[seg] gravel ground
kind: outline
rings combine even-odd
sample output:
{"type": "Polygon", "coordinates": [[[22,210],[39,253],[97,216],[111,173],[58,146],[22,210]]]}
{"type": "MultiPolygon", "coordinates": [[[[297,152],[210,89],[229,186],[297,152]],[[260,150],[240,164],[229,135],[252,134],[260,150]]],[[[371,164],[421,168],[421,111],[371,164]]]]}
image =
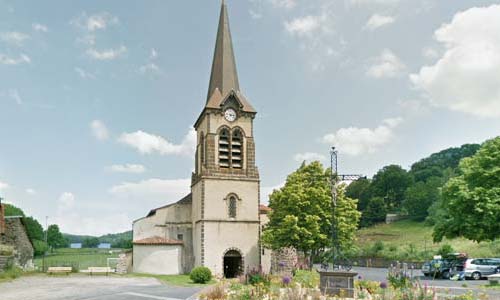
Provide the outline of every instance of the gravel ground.
{"type": "Polygon", "coordinates": [[[153,278],[134,278],[111,276],[93,276],[71,275],[66,277],[60,276],[55,277],[47,276],[35,276],[23,277],[11,282],[0,284],[0,300],[7,300],[116,300],[145,300],[149,299],[168,300],[185,300],[200,291],[200,288],[186,287],[173,287],[165,285],[153,278]]]}

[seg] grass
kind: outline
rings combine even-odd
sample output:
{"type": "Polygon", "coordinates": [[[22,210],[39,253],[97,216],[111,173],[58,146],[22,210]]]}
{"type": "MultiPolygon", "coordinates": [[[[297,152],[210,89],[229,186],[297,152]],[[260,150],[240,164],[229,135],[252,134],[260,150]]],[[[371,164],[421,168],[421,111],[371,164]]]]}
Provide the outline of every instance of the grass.
{"type": "Polygon", "coordinates": [[[213,279],[209,282],[205,284],[199,284],[195,283],[190,279],[189,275],[162,275],[144,274],[135,273],[129,275],[135,277],[140,277],[155,278],[166,284],[176,286],[188,287],[191,286],[195,287],[204,286],[208,286],[213,284],[217,282],[213,279]]]}
{"type": "Polygon", "coordinates": [[[374,254],[374,249],[375,245],[380,240],[383,244],[383,249],[377,252],[377,256],[392,259],[406,259],[427,260],[437,253],[440,248],[446,244],[451,245],[455,252],[465,252],[471,257],[500,257],[500,241],[478,243],[461,238],[454,239],[450,240],[446,239],[439,243],[433,243],[432,235],[433,227],[417,222],[406,220],[388,224],[382,224],[359,230],[358,235],[357,246],[361,249],[363,253],[369,253],[374,254]]]}
{"type": "MultiPolygon", "coordinates": [[[[56,249],[54,253],[49,253],[45,259],[45,266],[70,266],[77,270],[84,270],[90,267],[107,267],[107,258],[118,258],[118,252],[115,248],[110,254],[110,249],[56,249]]],[[[36,267],[41,269],[43,265],[43,257],[37,257],[34,262],[36,267]]]]}

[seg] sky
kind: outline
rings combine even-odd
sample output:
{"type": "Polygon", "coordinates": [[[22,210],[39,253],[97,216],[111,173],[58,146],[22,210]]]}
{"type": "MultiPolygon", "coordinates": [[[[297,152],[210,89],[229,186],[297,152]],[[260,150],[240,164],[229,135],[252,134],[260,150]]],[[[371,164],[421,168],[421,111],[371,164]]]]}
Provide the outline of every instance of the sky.
{"type": "MultiPolygon", "coordinates": [[[[192,128],[205,103],[220,8],[219,0],[149,1],[46,1],[0,0],[0,196],[41,221],[59,224],[63,232],[95,235],[130,230],[134,219],[144,216],[150,209],[176,201],[189,192],[190,178],[194,165],[194,133],[192,128]]],[[[500,6],[493,1],[380,0],[227,0],[241,89],[258,112],[255,122],[257,160],[262,182],[262,202],[267,203],[267,194],[285,182],[286,176],[304,161],[320,160],[328,165],[330,146],[339,148],[339,172],[372,175],[385,165],[396,164],[408,168],[416,161],[442,149],[467,143],[480,143],[500,134],[500,6]]]]}

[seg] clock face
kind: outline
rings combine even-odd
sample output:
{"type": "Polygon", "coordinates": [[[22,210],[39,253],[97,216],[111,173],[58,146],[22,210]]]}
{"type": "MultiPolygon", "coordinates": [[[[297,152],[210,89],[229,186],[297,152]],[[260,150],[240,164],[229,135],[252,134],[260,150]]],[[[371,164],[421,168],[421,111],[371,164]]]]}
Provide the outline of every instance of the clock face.
{"type": "Polygon", "coordinates": [[[232,122],[236,120],[237,116],[236,112],[232,109],[228,109],[224,112],[224,116],[227,121],[232,122]]]}

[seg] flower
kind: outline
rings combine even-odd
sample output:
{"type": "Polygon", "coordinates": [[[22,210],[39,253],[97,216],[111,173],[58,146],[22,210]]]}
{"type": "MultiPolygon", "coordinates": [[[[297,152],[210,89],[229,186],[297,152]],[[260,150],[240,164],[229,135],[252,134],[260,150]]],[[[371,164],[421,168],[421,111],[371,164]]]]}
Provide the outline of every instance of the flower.
{"type": "Polygon", "coordinates": [[[284,276],[282,279],[283,286],[284,285],[289,285],[291,282],[291,278],[287,276],[284,276]]]}
{"type": "Polygon", "coordinates": [[[358,280],[362,280],[363,278],[360,274],[358,277],[358,280]]]}
{"type": "Polygon", "coordinates": [[[284,267],[285,266],[285,262],[281,262],[283,261],[279,262],[279,267],[284,267]]]}
{"type": "Polygon", "coordinates": [[[380,288],[385,289],[388,287],[386,282],[381,282],[380,284],[380,288]]]}

